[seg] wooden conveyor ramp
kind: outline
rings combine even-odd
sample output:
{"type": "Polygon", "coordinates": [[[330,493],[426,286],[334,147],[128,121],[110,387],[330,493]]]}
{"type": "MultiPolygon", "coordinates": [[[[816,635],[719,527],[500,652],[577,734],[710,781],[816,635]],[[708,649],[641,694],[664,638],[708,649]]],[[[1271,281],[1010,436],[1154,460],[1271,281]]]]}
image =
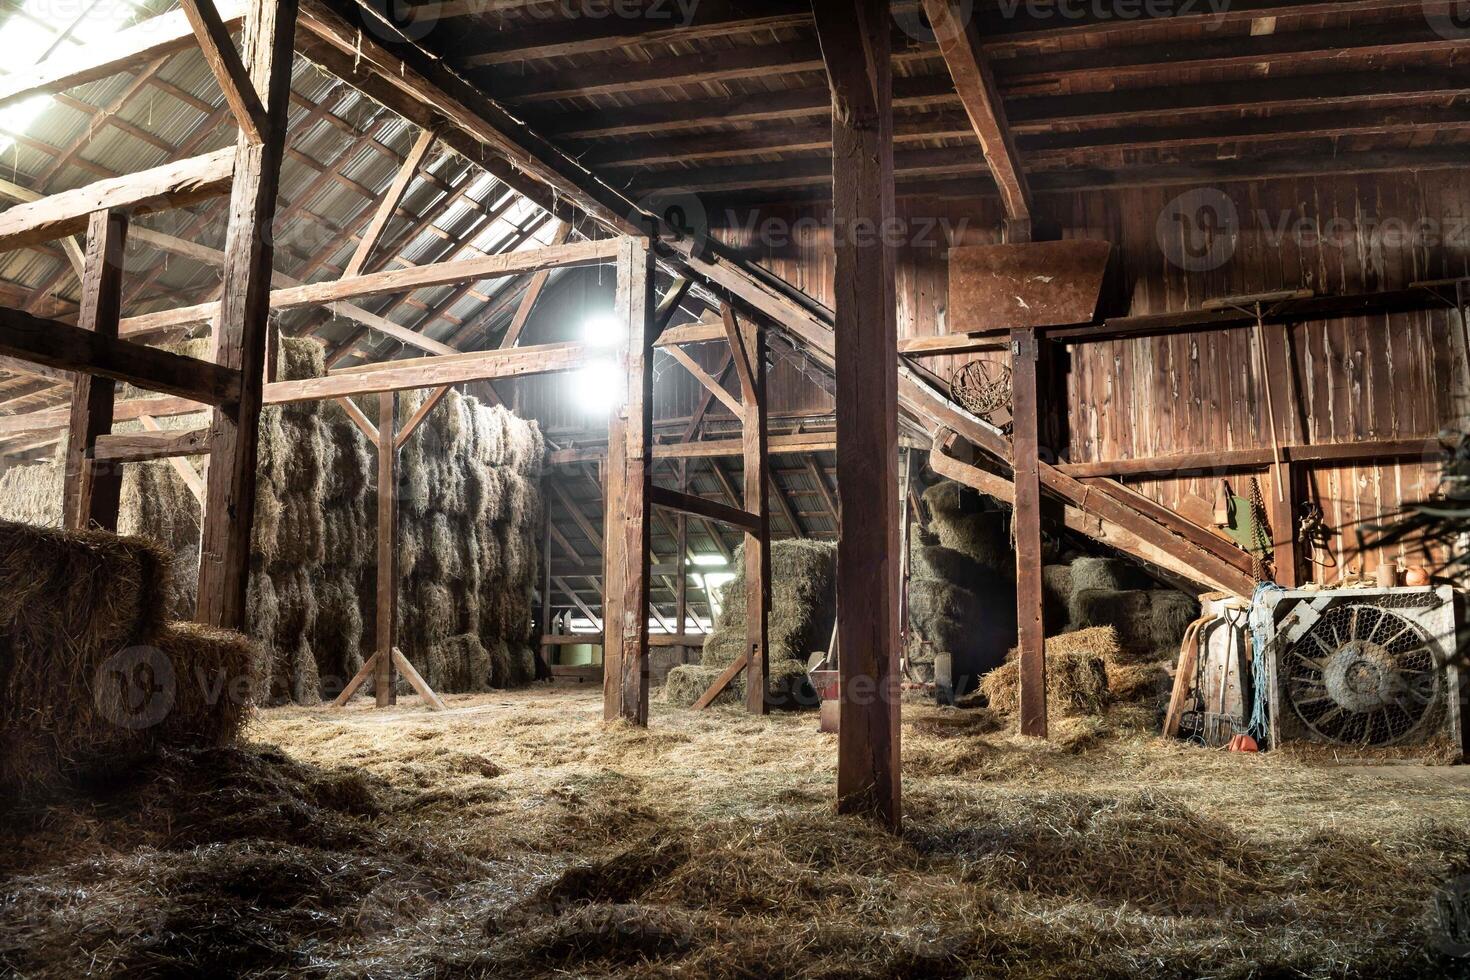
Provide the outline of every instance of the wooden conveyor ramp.
{"type": "MultiPolygon", "coordinates": [[[[1249,598],[1257,584],[1246,552],[1111,479],[1076,480],[1043,461],[1039,469],[1044,494],[1060,503],[1064,526],[1093,540],[1147,561],[1174,577],[1211,589],[1249,598]]],[[[1014,502],[1013,484],[1008,477],[973,465],[961,458],[965,444],[1008,472],[1013,459],[1011,440],[997,428],[966,411],[928,381],[921,370],[900,357],[898,387],[899,408],[903,418],[925,431],[934,441],[931,466],[938,473],[1003,500],[1014,502]]],[[[701,258],[680,250],[675,260],[691,277],[727,292],[781,327],[791,339],[828,370],[834,366],[833,313],[793,287],[738,260],[701,258]]]]}

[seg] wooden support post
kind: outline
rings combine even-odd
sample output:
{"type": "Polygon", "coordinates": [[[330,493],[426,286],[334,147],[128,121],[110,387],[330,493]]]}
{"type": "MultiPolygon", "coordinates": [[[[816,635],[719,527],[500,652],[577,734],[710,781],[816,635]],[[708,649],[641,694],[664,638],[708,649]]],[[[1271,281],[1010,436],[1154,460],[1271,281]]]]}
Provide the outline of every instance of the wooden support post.
{"type": "MultiPolygon", "coordinates": [[[[676,614],[679,633],[683,636],[688,630],[688,604],[687,590],[689,570],[688,565],[688,515],[681,513],[676,517],[677,539],[677,547],[676,614]]],[[[678,465],[679,475],[679,487],[682,493],[688,491],[687,461],[680,461],[678,465]]],[[[681,648],[681,659],[687,659],[687,648],[681,648]]]]}
{"type": "MultiPolygon", "coordinates": [[[[122,466],[94,459],[97,438],[112,431],[115,382],[108,377],[79,373],[74,378],[69,433],[65,460],[64,521],[66,528],[76,530],[95,525],[114,532],[117,528],[122,466]]],[[[96,211],[90,216],[86,248],[78,328],[116,339],[120,317],[124,251],[128,220],[122,212],[96,211]]]]}
{"type": "Polygon", "coordinates": [[[1041,515],[1038,438],[1039,417],[1038,394],[1038,339],[1032,330],[1014,330],[1010,333],[1013,362],[1014,475],[1015,497],[1013,513],[1013,533],[1016,541],[1020,708],[1020,733],[1043,738],[1047,733],[1045,647],[1042,576],[1041,515]]]}
{"type": "Polygon", "coordinates": [[[833,103],[833,218],[837,233],[835,284],[835,350],[838,495],[841,501],[837,579],[842,723],[839,737],[837,801],[839,812],[868,814],[897,830],[901,823],[899,696],[897,433],[895,256],[881,234],[859,234],[859,229],[881,230],[894,213],[889,9],[886,0],[855,0],[852,5],[813,0],[813,10],[833,103]]]}
{"type": "Polygon", "coordinates": [[[1274,487],[1280,488],[1280,492],[1272,491],[1267,498],[1268,519],[1271,527],[1273,540],[1273,566],[1275,583],[1286,588],[1297,588],[1301,583],[1301,550],[1299,546],[1296,507],[1301,495],[1302,485],[1299,467],[1289,462],[1272,464],[1271,477],[1274,487]]]}
{"type": "Polygon", "coordinates": [[[627,237],[619,242],[616,303],[618,326],[616,358],[626,390],[623,402],[610,419],[607,463],[605,467],[604,574],[604,719],[624,719],[640,726],[648,723],[648,586],[652,420],[652,348],[654,321],[654,263],[649,241],[627,237]]]}
{"type": "MultiPolygon", "coordinates": [[[[551,533],[552,529],[549,508],[543,507],[543,534],[542,549],[543,571],[541,587],[541,599],[540,634],[543,638],[552,632],[551,580],[552,574],[551,533]]],[[[550,646],[543,641],[541,649],[543,659],[547,666],[551,666],[553,658],[550,646]]],[[[552,478],[543,476],[543,487],[552,478]]],[[[546,494],[543,488],[543,500],[546,494]]]]}
{"type": "Polygon", "coordinates": [[[766,369],[763,333],[755,323],[746,320],[735,339],[743,347],[743,355],[736,359],[749,367],[750,387],[743,401],[743,425],[744,509],[758,517],[757,528],[745,534],[744,568],[746,588],[746,650],[749,656],[746,683],[746,706],[749,713],[764,714],[768,711],[767,694],[769,673],[768,630],[771,584],[770,580],[769,501],[770,476],[767,437],[766,369]]]}
{"type": "Polygon", "coordinates": [[[396,645],[398,583],[397,579],[398,509],[397,449],[395,431],[396,394],[379,393],[377,515],[377,563],[375,653],[377,659],[374,677],[376,703],[379,708],[396,704],[393,651],[396,645]]]}
{"type": "Polygon", "coordinates": [[[234,629],[244,628],[250,549],[254,517],[259,414],[261,410],[273,251],[270,228],[275,209],[281,159],[284,151],[297,0],[273,0],[250,5],[243,32],[243,60],[265,113],[265,130],[258,144],[241,135],[236,145],[218,320],[215,332],[215,362],[240,374],[240,399],[214,409],[211,425],[211,448],[201,546],[197,619],[205,624],[234,629]]]}

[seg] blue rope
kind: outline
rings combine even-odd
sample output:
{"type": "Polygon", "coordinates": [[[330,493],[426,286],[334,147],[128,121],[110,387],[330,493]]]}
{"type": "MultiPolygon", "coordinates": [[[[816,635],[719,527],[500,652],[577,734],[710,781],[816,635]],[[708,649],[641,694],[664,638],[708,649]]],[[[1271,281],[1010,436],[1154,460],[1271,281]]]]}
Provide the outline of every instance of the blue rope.
{"type": "Polygon", "coordinates": [[[1265,747],[1269,729],[1269,674],[1266,661],[1265,650],[1273,628],[1272,609],[1263,602],[1263,597],[1269,593],[1287,591],[1274,583],[1260,583],[1253,594],[1250,612],[1250,626],[1253,652],[1252,667],[1253,702],[1251,716],[1247,727],[1248,733],[1260,746],[1265,747]]]}

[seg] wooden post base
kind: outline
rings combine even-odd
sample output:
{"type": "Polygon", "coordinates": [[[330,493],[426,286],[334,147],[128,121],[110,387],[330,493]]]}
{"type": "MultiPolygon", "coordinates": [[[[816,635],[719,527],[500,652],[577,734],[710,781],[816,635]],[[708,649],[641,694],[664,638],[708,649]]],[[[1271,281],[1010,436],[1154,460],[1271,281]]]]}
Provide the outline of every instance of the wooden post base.
{"type": "MultiPolygon", "coordinates": [[[[447,710],[445,705],[399,649],[395,647],[392,651],[392,663],[434,712],[447,710]]],[[[351,699],[375,673],[382,652],[375,652],[366,661],[333,703],[335,707],[344,707],[351,699]]]]}

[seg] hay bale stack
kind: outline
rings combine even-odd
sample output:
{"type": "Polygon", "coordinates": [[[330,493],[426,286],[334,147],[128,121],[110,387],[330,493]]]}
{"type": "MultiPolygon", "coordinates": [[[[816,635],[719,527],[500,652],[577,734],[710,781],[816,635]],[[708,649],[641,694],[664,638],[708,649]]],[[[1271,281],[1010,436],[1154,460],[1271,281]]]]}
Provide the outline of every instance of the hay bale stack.
{"type": "Polygon", "coordinates": [[[1188,626],[1199,614],[1199,604],[1193,597],[1173,589],[1083,589],[1074,593],[1071,604],[1073,611],[1073,625],[1079,628],[1107,626],[1117,631],[1123,662],[1135,664],[1177,658],[1180,643],[1188,626]]]}
{"type": "MultiPolygon", "coordinates": [[[[518,418],[501,406],[488,406],[452,391],[439,402],[404,445],[400,466],[400,647],[436,691],[469,692],[529,684],[534,678],[532,597],[539,561],[542,502],[539,482],[544,459],[544,441],[536,424],[518,418]]],[[[400,424],[419,409],[430,392],[411,392],[399,397],[400,424]]]]}
{"type": "MultiPolygon", "coordinates": [[[[531,595],[539,559],[540,477],[545,445],[538,428],[506,411],[450,392],[404,447],[401,466],[402,649],[416,662],[443,643],[441,675],[419,668],[436,688],[449,692],[507,685],[533,672],[531,595]],[[490,656],[447,641],[472,633],[490,656]],[[503,669],[486,673],[498,643],[504,648],[503,669]]],[[[260,697],[267,702],[314,702],[343,685],[360,667],[370,647],[374,618],[376,551],[376,451],[335,401],[268,406],[262,411],[248,608],[249,632],[268,653],[260,697]]],[[[197,580],[200,507],[168,460],[126,466],[119,529],[156,538],[172,556],[177,573],[166,611],[175,618],[192,618],[197,580]]],[[[45,464],[16,467],[0,475],[0,518],[44,526],[60,526],[63,476],[59,455],[45,464]]],[[[317,341],[282,337],[277,354],[278,378],[297,381],[325,374],[323,350],[317,341]]],[[[207,414],[160,419],[165,428],[188,429],[206,425],[207,414]]],[[[420,407],[426,392],[400,397],[403,418],[420,407]]],[[[207,339],[177,346],[180,353],[207,357],[207,339]]],[[[140,423],[118,423],[117,431],[139,431],[140,423]]],[[[119,398],[146,394],[122,385],[119,398]]]]}
{"type": "Polygon", "coordinates": [[[943,480],[926,489],[923,499],[930,518],[928,529],[942,547],[959,552],[978,564],[1002,576],[1014,577],[1015,551],[1011,540],[1009,508],[997,500],[954,481],[943,480]]]}
{"type": "MultiPolygon", "coordinates": [[[[771,543],[771,602],[768,631],[769,698],[777,705],[816,704],[806,680],[806,664],[812,652],[828,649],[836,613],[836,544],[792,538],[771,543]]],[[[660,696],[665,702],[686,707],[693,704],[715,678],[744,651],[746,622],[743,546],[734,557],[735,577],[721,592],[719,615],[704,646],[700,664],[675,667],[670,673],[660,696]]],[[[721,700],[732,701],[744,699],[744,673],[732,683],[721,700]]]]}
{"type": "Polygon", "coordinates": [[[237,634],[163,620],[169,591],[170,555],[153,540],[97,532],[73,533],[0,521],[0,593],[7,597],[0,614],[0,786],[23,792],[48,786],[66,776],[110,775],[163,747],[197,747],[221,744],[234,738],[243,723],[261,656],[251,643],[237,634]]]}
{"type": "Polygon", "coordinates": [[[979,678],[1001,664],[1016,635],[1014,552],[1009,540],[1009,514],[999,502],[947,479],[928,488],[923,496],[931,520],[925,527],[915,527],[910,537],[909,622],[909,640],[905,654],[906,679],[917,684],[934,682],[936,658],[947,655],[958,694],[972,690],[979,678]]]}

